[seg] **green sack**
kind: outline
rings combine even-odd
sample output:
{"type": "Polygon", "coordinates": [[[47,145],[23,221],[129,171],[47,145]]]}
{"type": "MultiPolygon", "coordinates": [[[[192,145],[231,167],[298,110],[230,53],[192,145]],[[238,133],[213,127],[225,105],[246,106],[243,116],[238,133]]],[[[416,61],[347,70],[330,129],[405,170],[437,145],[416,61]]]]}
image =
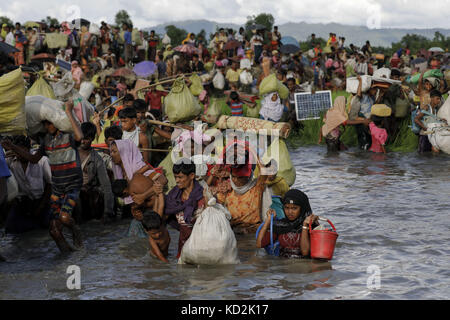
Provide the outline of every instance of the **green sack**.
{"type": "Polygon", "coordinates": [[[204,64],[205,71],[206,70],[208,72],[210,72],[213,68],[214,64],[213,66],[213,62],[210,61],[204,64]]]}
{"type": "Polygon", "coordinates": [[[171,123],[191,121],[193,119],[201,113],[202,109],[197,100],[186,85],[182,79],[177,79],[174,84],[170,92],[165,99],[165,111],[171,123]]]}
{"type": "Polygon", "coordinates": [[[285,99],[287,98],[289,94],[289,90],[282,82],[277,79],[275,74],[271,74],[263,79],[260,84],[259,89],[260,96],[273,92],[277,92],[281,99],[285,99]]]}
{"type": "Polygon", "coordinates": [[[205,114],[205,118],[207,123],[211,124],[215,124],[218,120],[222,114],[222,108],[220,103],[218,99],[212,99],[208,108],[205,114]]]}
{"type": "MultiPolygon", "coordinates": [[[[442,78],[443,76],[442,72],[438,69],[431,69],[433,70],[429,70],[424,73],[423,79],[425,79],[429,77],[442,78]]],[[[419,80],[420,76],[421,73],[417,73],[410,78],[409,82],[415,84],[417,84],[419,80]]]]}
{"type": "Polygon", "coordinates": [[[261,104],[260,100],[258,100],[256,106],[252,108],[248,106],[247,106],[245,115],[246,117],[257,118],[259,119],[260,115],[259,114],[261,108],[261,104]]]}
{"type": "Polygon", "coordinates": [[[190,89],[191,93],[195,96],[199,96],[203,90],[203,86],[202,82],[200,78],[197,74],[193,74],[190,78],[189,80],[190,80],[192,84],[191,83],[190,89]]]}
{"type": "Polygon", "coordinates": [[[277,91],[281,99],[285,99],[288,98],[289,94],[289,90],[281,81],[277,80],[278,82],[278,84],[277,91]]]}
{"type": "Polygon", "coordinates": [[[41,75],[38,80],[35,81],[33,85],[29,88],[26,94],[26,96],[43,96],[51,99],[56,100],[56,98],[54,92],[52,88],[45,80],[41,75]]]}
{"type": "Polygon", "coordinates": [[[278,89],[278,79],[277,79],[275,74],[270,74],[270,75],[264,78],[261,82],[259,88],[259,92],[260,96],[271,93],[272,92],[276,92],[278,89]]]}
{"type": "Polygon", "coordinates": [[[409,110],[410,104],[408,100],[397,97],[395,105],[395,117],[398,118],[403,118],[407,115],[409,110]]]}
{"type": "Polygon", "coordinates": [[[172,154],[172,150],[166,157],[158,166],[163,168],[164,174],[168,181],[167,186],[169,191],[176,185],[175,178],[173,172],[173,166],[174,164],[172,160],[172,154]]]}
{"type": "Polygon", "coordinates": [[[268,148],[262,158],[262,163],[269,163],[270,159],[275,159],[278,163],[278,171],[277,175],[283,177],[287,184],[291,186],[295,183],[296,175],[296,171],[293,165],[284,139],[280,138],[275,138],[274,140],[268,148]],[[276,145],[274,144],[278,144],[278,152],[276,152],[276,145]]]}
{"type": "Polygon", "coordinates": [[[139,30],[136,28],[135,27],[132,31],[132,42],[134,42],[136,46],[138,46],[142,45],[142,41],[141,39],[139,30]]]}

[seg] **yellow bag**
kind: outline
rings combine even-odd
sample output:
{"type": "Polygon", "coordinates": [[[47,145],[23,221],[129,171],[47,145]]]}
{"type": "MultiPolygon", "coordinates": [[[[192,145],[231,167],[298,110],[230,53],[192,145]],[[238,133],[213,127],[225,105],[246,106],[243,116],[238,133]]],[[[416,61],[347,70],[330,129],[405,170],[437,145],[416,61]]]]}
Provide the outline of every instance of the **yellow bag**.
{"type": "Polygon", "coordinates": [[[67,35],[63,33],[59,33],[53,32],[55,33],[47,33],[46,35],[45,42],[46,42],[49,49],[64,48],[68,47],[67,46],[68,40],[68,35],[67,35]]]}
{"type": "Polygon", "coordinates": [[[25,88],[24,81],[21,69],[19,68],[0,77],[0,133],[16,134],[24,134],[26,126],[25,107],[25,88]]]}
{"type": "Polygon", "coordinates": [[[43,96],[52,99],[56,100],[56,97],[52,88],[45,80],[42,76],[41,72],[39,78],[39,79],[35,81],[33,85],[29,88],[26,94],[26,96],[43,96]]]}
{"type": "Polygon", "coordinates": [[[189,80],[190,80],[192,84],[191,83],[190,89],[191,93],[195,96],[199,96],[203,90],[203,86],[202,82],[200,78],[197,74],[193,74],[190,78],[189,80]]]}
{"type": "Polygon", "coordinates": [[[387,117],[391,115],[392,113],[392,109],[386,105],[384,104],[374,104],[371,109],[371,114],[376,116],[383,117],[387,117]]]}
{"type": "Polygon", "coordinates": [[[184,80],[179,80],[178,78],[175,82],[170,92],[165,99],[165,111],[171,123],[181,122],[185,122],[189,121],[193,119],[201,113],[202,109],[197,100],[193,95],[187,86],[185,85],[184,80]]]}
{"type": "MultiPolygon", "coordinates": [[[[289,156],[289,152],[285,143],[284,139],[275,138],[272,143],[268,148],[265,153],[261,159],[262,163],[265,164],[269,163],[271,159],[275,159],[278,163],[278,169],[277,176],[283,177],[286,183],[291,186],[295,183],[296,175],[296,171],[289,156]],[[277,148],[276,144],[278,144],[278,153],[277,148]]],[[[256,173],[255,169],[255,177],[259,176],[259,169],[256,173]]]]}

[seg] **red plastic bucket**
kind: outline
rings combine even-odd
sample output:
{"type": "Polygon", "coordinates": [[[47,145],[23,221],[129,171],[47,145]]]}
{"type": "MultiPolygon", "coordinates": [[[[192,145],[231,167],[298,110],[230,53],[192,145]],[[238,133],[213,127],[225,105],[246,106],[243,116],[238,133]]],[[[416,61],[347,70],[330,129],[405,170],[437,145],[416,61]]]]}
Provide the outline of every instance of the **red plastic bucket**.
{"type": "Polygon", "coordinates": [[[334,231],[322,230],[311,230],[311,224],[309,225],[310,239],[310,249],[311,253],[310,254],[311,258],[317,259],[321,259],[330,260],[332,259],[338,234],[334,226],[329,219],[327,221],[332,227],[334,231]]]}

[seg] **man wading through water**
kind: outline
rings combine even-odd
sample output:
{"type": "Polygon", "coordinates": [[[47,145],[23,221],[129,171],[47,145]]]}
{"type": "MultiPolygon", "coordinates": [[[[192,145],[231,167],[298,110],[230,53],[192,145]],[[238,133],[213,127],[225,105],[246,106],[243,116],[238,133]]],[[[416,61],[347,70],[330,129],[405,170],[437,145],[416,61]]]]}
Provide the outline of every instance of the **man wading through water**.
{"type": "Polygon", "coordinates": [[[55,241],[61,252],[68,252],[74,250],[67,242],[64,238],[62,231],[63,226],[68,227],[73,232],[73,243],[76,249],[83,247],[81,233],[79,228],[72,217],[72,213],[79,196],[83,180],[79,153],[78,148],[83,137],[82,131],[75,120],[72,112],[74,104],[72,100],[65,103],[65,112],[71,124],[74,134],[63,132],[58,129],[50,121],[43,121],[46,130],[46,134],[40,144],[40,148],[36,153],[32,154],[6,140],[1,143],[5,149],[11,149],[20,156],[32,163],[38,163],[43,156],[48,156],[52,174],[52,193],[50,197],[50,234],[55,241]]]}

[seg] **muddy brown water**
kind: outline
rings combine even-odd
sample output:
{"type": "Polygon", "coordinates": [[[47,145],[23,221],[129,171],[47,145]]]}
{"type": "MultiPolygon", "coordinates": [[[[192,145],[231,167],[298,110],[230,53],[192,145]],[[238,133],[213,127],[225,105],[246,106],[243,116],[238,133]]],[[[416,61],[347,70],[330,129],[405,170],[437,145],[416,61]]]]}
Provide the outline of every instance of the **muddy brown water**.
{"type": "Polygon", "coordinates": [[[124,220],[105,226],[94,220],[81,226],[85,242],[85,249],[66,256],[61,255],[45,230],[37,230],[18,236],[0,236],[0,253],[7,258],[7,262],[0,262],[0,299],[450,299],[450,233],[450,155],[419,155],[415,153],[395,153],[380,155],[353,150],[330,156],[323,147],[315,146],[289,150],[297,172],[296,186],[308,194],[314,213],[330,219],[336,227],[339,235],[333,260],[326,262],[311,260],[287,260],[265,255],[264,251],[256,249],[254,235],[237,235],[240,264],[231,266],[178,266],[175,258],[178,239],[178,232],[169,227],[171,238],[169,264],[162,263],[149,256],[147,241],[124,237],[131,220],[124,220]],[[66,285],[69,275],[66,269],[71,265],[78,265],[81,271],[81,290],[69,290],[66,285]]]}

